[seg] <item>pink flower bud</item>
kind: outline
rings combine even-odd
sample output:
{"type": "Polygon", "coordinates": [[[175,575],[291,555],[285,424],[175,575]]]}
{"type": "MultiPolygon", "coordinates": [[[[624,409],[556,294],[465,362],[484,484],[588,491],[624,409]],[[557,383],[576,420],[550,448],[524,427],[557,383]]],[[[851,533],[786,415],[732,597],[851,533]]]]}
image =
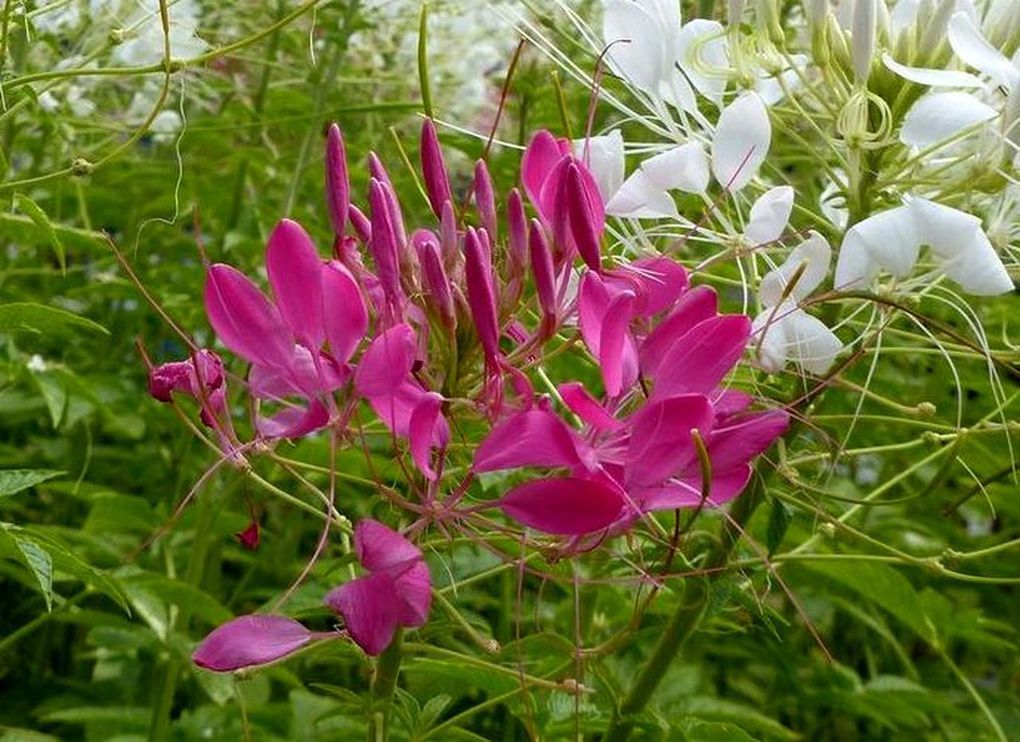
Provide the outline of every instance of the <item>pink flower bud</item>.
{"type": "Polygon", "coordinates": [[[532,272],[536,288],[536,292],[543,315],[543,322],[555,322],[557,308],[554,271],[552,258],[541,223],[537,220],[531,220],[528,244],[532,272]]]}
{"type": "Polygon", "coordinates": [[[570,238],[588,267],[597,272],[601,272],[601,235],[604,228],[604,211],[597,189],[593,192],[583,175],[588,175],[587,181],[592,177],[576,163],[572,162],[566,167],[564,188],[565,202],[570,229],[570,238]]]}
{"type": "Polygon", "coordinates": [[[456,318],[454,300],[451,292],[449,280],[444,268],[438,243],[434,241],[425,241],[420,246],[418,255],[422,270],[423,287],[430,305],[442,321],[444,326],[451,332],[456,329],[456,318]]]}
{"type": "Polygon", "coordinates": [[[397,239],[391,220],[391,214],[387,201],[385,185],[372,177],[369,188],[369,196],[371,211],[371,238],[369,245],[376,267],[376,272],[388,300],[395,305],[400,303],[402,298],[398,268],[398,252],[397,239]]]}
{"type": "Polygon", "coordinates": [[[528,224],[522,198],[519,191],[515,188],[510,191],[507,202],[507,214],[509,237],[508,243],[509,273],[511,278],[517,277],[523,274],[528,264],[528,224]]]}
{"type": "Polygon", "coordinates": [[[371,223],[368,217],[356,206],[351,204],[348,212],[350,220],[361,241],[366,244],[370,242],[371,238],[371,223]]]}
{"type": "Polygon", "coordinates": [[[494,190],[491,178],[484,160],[478,160],[475,166],[473,189],[476,207],[478,211],[482,225],[487,231],[491,238],[495,239],[497,222],[494,190]]]}
{"type": "Polygon", "coordinates": [[[447,201],[452,201],[452,194],[448,176],[443,158],[442,152],[434,125],[431,119],[425,118],[422,123],[420,153],[422,168],[426,191],[433,210],[437,217],[441,217],[443,206],[447,201]]]}
{"type": "Polygon", "coordinates": [[[449,270],[456,265],[458,257],[458,236],[456,215],[451,201],[447,201],[442,206],[440,219],[441,223],[440,232],[440,241],[445,267],[449,270]]]}
{"type": "Polygon", "coordinates": [[[350,190],[346,155],[341,131],[337,123],[330,123],[327,133],[325,168],[325,188],[328,209],[335,236],[341,240],[345,231],[350,203],[350,190]]]}
{"type": "Polygon", "coordinates": [[[477,232],[473,229],[469,228],[465,238],[464,252],[465,256],[465,272],[467,285],[468,301],[479,339],[487,357],[491,359],[497,358],[499,354],[499,335],[495,296],[493,284],[491,262],[487,251],[477,232]]]}

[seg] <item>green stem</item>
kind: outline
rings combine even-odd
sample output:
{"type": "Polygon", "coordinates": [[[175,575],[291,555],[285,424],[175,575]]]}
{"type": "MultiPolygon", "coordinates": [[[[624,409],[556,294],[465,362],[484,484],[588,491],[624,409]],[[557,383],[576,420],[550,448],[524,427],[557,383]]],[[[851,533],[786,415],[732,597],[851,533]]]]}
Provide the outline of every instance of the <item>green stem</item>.
{"type": "Polygon", "coordinates": [[[725,572],[717,568],[724,566],[746,523],[761,501],[763,492],[762,480],[758,478],[750,490],[735,501],[729,520],[725,523],[718,543],[706,562],[707,576],[688,580],[679,606],[664,628],[652,653],[632,684],[614,716],[602,742],[622,742],[629,739],[634,730],[638,717],[654,694],[671,664],[700,625],[708,602],[710,584],[725,572]]]}
{"type": "Polygon", "coordinates": [[[369,724],[369,742],[382,742],[389,738],[389,713],[398,678],[402,657],[403,641],[403,630],[398,628],[390,645],[377,659],[371,687],[372,701],[369,724]]]}

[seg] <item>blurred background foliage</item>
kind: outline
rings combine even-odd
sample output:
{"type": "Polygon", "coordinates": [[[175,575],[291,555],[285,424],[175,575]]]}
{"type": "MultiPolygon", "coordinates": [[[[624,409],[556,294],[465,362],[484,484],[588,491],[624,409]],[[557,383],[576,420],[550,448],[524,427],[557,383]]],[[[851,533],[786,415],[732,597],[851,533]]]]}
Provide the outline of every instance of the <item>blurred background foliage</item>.
{"type": "MultiPolygon", "coordinates": [[[[171,20],[193,18],[197,33],[180,41],[201,62],[166,76],[158,59],[116,52],[158,19],[156,8],[67,0],[36,3],[3,2],[0,232],[0,739],[344,739],[363,734],[368,667],[355,648],[334,642],[246,679],[211,675],[188,661],[195,643],[219,622],[264,606],[287,587],[311,554],[321,523],[226,468],[215,471],[169,530],[175,510],[216,460],[169,408],[148,397],[140,344],[155,363],[180,358],[187,350],[118,264],[105,232],[164,310],[202,344],[211,341],[201,302],[202,254],[260,272],[265,238],[280,216],[297,218],[327,251],[331,235],[322,197],[322,129],[332,119],[343,126],[359,201],[367,180],[364,154],[375,149],[393,174],[409,224],[427,223],[427,205],[402,160],[415,161],[420,102],[417,69],[418,4],[413,2],[171,3],[171,20]],[[245,550],[233,537],[256,517],[264,529],[258,551],[245,550]],[[92,65],[121,74],[48,75],[92,65]],[[78,18],[64,25],[39,22],[78,8],[78,18]]],[[[960,341],[945,340],[959,377],[902,318],[886,337],[874,393],[865,393],[873,347],[803,412],[808,419],[786,445],[735,567],[712,581],[707,619],[642,720],[648,739],[977,739],[989,736],[989,716],[1011,737],[1020,734],[1020,674],[1015,635],[1017,587],[996,578],[1020,576],[1020,549],[994,547],[1020,537],[1020,511],[1004,419],[1015,428],[1017,368],[1000,369],[1006,405],[992,398],[986,363],[960,341]],[[968,433],[956,429],[957,401],[968,433]]],[[[600,729],[685,589],[683,578],[669,579],[638,630],[584,663],[586,694],[570,694],[562,680],[576,675],[575,624],[586,647],[598,646],[626,627],[635,607],[634,568],[608,553],[587,556],[583,573],[617,584],[585,583],[575,601],[570,563],[542,564],[562,582],[517,577],[486,550],[437,538],[429,556],[434,581],[458,612],[439,610],[413,639],[397,700],[395,733],[401,739],[557,739],[600,729]],[[487,657],[475,644],[497,640],[503,652],[487,657]]],[[[496,6],[435,2],[430,9],[431,96],[437,119],[488,132],[517,41],[496,6]]],[[[535,50],[524,50],[497,138],[519,145],[538,127],[565,130],[552,71],[535,50]]],[[[287,610],[323,631],[333,623],[319,602],[350,562],[330,550],[287,610]]],[[[340,456],[342,508],[351,516],[386,515],[358,456],[340,456]]],[[[457,189],[463,191],[485,140],[440,127],[457,189]]],[[[807,202],[816,202],[814,172],[777,136],[774,159],[807,202]]],[[[751,372],[742,380],[772,399],[793,399],[807,387],[795,374],[767,378],[751,372]]],[[[994,345],[1017,310],[1015,295],[978,306],[994,345]]],[[[583,131],[589,92],[564,83],[563,102],[575,137],[583,131]]],[[[489,162],[503,191],[517,180],[518,152],[497,145],[489,162]]],[[[282,448],[283,456],[326,464],[328,443],[316,438],[282,448]]],[[[683,545],[691,553],[713,539],[719,516],[704,514],[683,545]]],[[[257,467],[265,481],[305,497],[289,473],[271,462],[257,467]]],[[[963,335],[968,330],[938,306],[919,309],[963,335]]],[[[730,274],[711,279],[738,308],[730,274]]],[[[705,250],[692,242],[678,256],[696,262],[705,250]]],[[[657,563],[663,550],[652,545],[634,557],[657,563]]],[[[512,555],[516,543],[493,543],[512,555]]]]}

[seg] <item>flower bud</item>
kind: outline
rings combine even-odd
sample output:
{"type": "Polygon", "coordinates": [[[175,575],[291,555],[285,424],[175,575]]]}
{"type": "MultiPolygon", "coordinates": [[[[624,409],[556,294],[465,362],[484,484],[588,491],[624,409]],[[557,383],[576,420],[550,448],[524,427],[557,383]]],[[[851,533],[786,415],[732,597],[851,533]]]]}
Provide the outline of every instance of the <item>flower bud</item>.
{"type": "Polygon", "coordinates": [[[330,123],[327,133],[325,168],[325,186],[327,203],[330,219],[337,239],[342,239],[345,231],[350,203],[350,190],[346,155],[341,131],[337,123],[330,123]]]}
{"type": "Polygon", "coordinates": [[[425,118],[422,123],[420,145],[420,156],[426,192],[435,215],[440,218],[444,202],[452,201],[452,194],[449,179],[435,128],[431,119],[425,118]]]}
{"type": "Polygon", "coordinates": [[[851,58],[856,80],[861,83],[866,83],[870,72],[871,63],[875,53],[876,39],[876,0],[856,0],[852,20],[852,41],[851,58]]]}
{"type": "Polygon", "coordinates": [[[757,21],[760,29],[765,33],[773,44],[780,46],[784,45],[785,38],[781,24],[780,17],[780,10],[776,0],[756,0],[756,4],[755,8],[757,21]]]}
{"type": "Polygon", "coordinates": [[[475,167],[473,188],[476,207],[479,214],[481,223],[492,239],[496,238],[497,233],[496,229],[497,223],[494,191],[491,178],[484,160],[477,160],[475,167]]]}
{"type": "Polygon", "coordinates": [[[449,271],[457,264],[458,254],[458,237],[456,217],[452,202],[448,201],[442,205],[440,221],[440,242],[445,266],[449,271]]]}
{"type": "Polygon", "coordinates": [[[418,252],[418,256],[421,267],[423,289],[430,307],[440,319],[444,327],[451,333],[457,328],[455,305],[448,278],[444,268],[438,243],[433,240],[427,240],[420,243],[418,252]]]}
{"type": "Polygon", "coordinates": [[[348,215],[353,226],[358,235],[359,239],[364,243],[369,243],[371,239],[371,223],[368,217],[356,206],[351,204],[348,211],[348,215]]]}
{"type": "Polygon", "coordinates": [[[597,272],[601,271],[600,241],[602,228],[604,227],[604,215],[600,224],[598,213],[592,202],[591,195],[584,181],[580,167],[572,162],[566,169],[564,191],[571,236],[575,246],[589,268],[597,272]]]}
{"type": "Polygon", "coordinates": [[[507,272],[509,280],[519,282],[523,280],[523,276],[528,264],[528,223],[521,196],[517,189],[512,189],[508,197],[507,204],[508,240],[508,265],[507,272]]]}
{"type": "Polygon", "coordinates": [[[493,284],[491,262],[478,232],[469,227],[465,239],[464,251],[465,261],[465,273],[469,306],[479,339],[486,356],[492,360],[499,356],[499,335],[495,296],[493,284]]]}
{"type": "Polygon", "coordinates": [[[369,247],[375,262],[376,272],[388,300],[395,305],[399,304],[402,296],[400,286],[397,238],[391,220],[390,209],[387,200],[385,184],[373,177],[370,181],[369,190],[369,198],[371,210],[371,236],[369,247]]]}
{"type": "Polygon", "coordinates": [[[543,326],[550,328],[555,324],[556,316],[556,301],[555,278],[552,255],[545,237],[541,223],[537,220],[532,220],[530,226],[528,244],[531,268],[539,303],[543,316],[543,326]]]}

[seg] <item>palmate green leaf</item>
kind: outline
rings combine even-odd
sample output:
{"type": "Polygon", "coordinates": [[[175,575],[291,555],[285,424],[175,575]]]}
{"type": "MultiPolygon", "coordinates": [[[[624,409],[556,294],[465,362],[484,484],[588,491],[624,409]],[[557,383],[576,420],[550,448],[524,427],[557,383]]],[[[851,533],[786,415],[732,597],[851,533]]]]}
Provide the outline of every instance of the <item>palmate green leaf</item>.
{"type": "Polygon", "coordinates": [[[43,209],[24,193],[16,193],[15,198],[15,203],[19,211],[26,215],[46,236],[53,248],[56,255],[62,271],[66,274],[66,259],[65,250],[53,224],[43,209]]]}
{"type": "Polygon", "coordinates": [[[63,475],[65,472],[57,470],[39,469],[7,469],[0,471],[0,498],[10,496],[31,488],[50,479],[63,475]]]}
{"type": "Polygon", "coordinates": [[[32,302],[15,302],[0,305],[0,332],[29,331],[44,334],[70,335],[82,330],[109,335],[109,331],[99,324],[87,318],[62,309],[32,302]]]}

